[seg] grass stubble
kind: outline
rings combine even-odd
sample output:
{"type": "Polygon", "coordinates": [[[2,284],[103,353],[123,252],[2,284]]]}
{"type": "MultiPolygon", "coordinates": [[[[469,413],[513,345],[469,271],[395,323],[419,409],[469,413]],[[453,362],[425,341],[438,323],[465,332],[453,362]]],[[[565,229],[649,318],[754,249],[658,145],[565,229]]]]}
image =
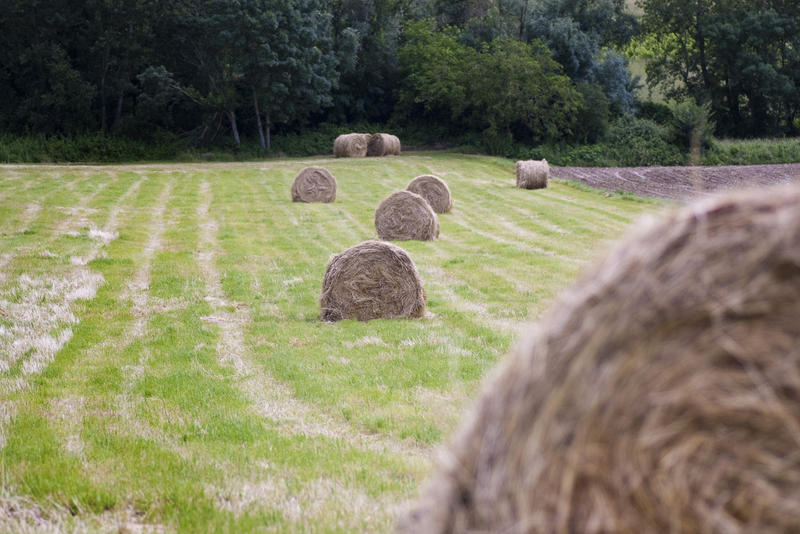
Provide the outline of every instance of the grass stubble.
{"type": "Polygon", "coordinates": [[[537,319],[546,305],[608,240],[617,237],[638,214],[656,209],[654,205],[593,192],[555,180],[547,190],[535,193],[514,188],[513,162],[492,158],[424,154],[379,160],[290,160],[255,164],[0,168],[0,352],[0,531],[128,530],[162,532],[195,530],[341,532],[390,530],[396,516],[417,494],[437,446],[451,432],[482,377],[507,351],[523,325],[537,319]],[[453,212],[442,215],[439,241],[398,243],[413,257],[426,287],[431,316],[420,320],[320,323],[317,297],[328,257],[375,235],[373,216],[378,202],[419,174],[435,174],[448,182],[456,202],[453,212]],[[298,170],[307,165],[325,165],[337,176],[339,191],[334,204],[292,204],[288,190],[298,170]]]}

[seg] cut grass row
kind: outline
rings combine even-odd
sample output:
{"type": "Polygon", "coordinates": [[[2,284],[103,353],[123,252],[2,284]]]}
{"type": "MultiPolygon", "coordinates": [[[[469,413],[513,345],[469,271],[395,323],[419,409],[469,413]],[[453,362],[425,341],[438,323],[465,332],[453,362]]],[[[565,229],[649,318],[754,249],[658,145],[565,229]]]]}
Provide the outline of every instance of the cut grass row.
{"type": "MultiPolygon", "coordinates": [[[[31,323],[27,332],[49,335],[69,328],[71,336],[41,372],[25,372],[24,363],[33,353],[23,354],[0,375],[0,530],[147,527],[184,531],[386,531],[425,478],[434,448],[452,431],[480,380],[509,347],[522,326],[534,320],[607,240],[616,238],[636,216],[657,206],[554,182],[548,190],[533,192],[513,188],[513,161],[439,154],[371,160],[296,160],[254,164],[77,168],[0,168],[0,256],[5,262],[0,279],[0,307],[25,298],[24,277],[47,284],[89,273],[103,278],[93,297],[82,299],[43,293],[31,313],[68,308],[64,321],[31,323]],[[440,241],[401,243],[415,261],[426,287],[431,317],[420,320],[321,323],[317,299],[325,266],[330,255],[374,236],[373,211],[382,198],[424,172],[446,179],[457,202],[452,213],[442,215],[440,241]],[[336,177],[340,187],[335,204],[292,204],[288,191],[295,174],[307,164],[325,164],[336,177]],[[119,235],[108,243],[98,241],[92,229],[119,235]]],[[[0,327],[9,332],[24,320],[0,315],[0,327]]]]}

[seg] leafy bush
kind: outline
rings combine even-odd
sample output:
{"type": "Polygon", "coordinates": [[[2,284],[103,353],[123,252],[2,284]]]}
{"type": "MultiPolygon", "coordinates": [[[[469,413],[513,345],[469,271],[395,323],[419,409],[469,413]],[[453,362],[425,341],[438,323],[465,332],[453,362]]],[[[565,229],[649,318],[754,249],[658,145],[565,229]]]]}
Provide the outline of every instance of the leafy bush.
{"type": "Polygon", "coordinates": [[[150,160],[170,160],[176,157],[180,149],[180,144],[177,138],[169,134],[163,134],[156,139],[146,142],[118,136],[96,133],[71,136],[49,136],[39,135],[26,137],[6,135],[0,137],[0,162],[9,163],[63,163],[72,162],[101,163],[150,160]]]}
{"type": "Polygon", "coordinates": [[[662,103],[650,101],[646,101],[637,103],[637,108],[636,117],[643,119],[647,119],[662,125],[669,125],[673,119],[673,114],[671,108],[667,105],[662,103]]]}
{"type": "Polygon", "coordinates": [[[709,148],[701,159],[704,165],[735,165],[793,163],[800,162],[800,138],[787,138],[787,139],[711,140],[709,148]]]}
{"type": "Polygon", "coordinates": [[[680,165],[685,163],[686,159],[682,154],[680,149],[668,142],[671,133],[668,128],[646,119],[640,119],[630,115],[626,115],[617,119],[611,126],[604,142],[613,150],[615,160],[623,166],[672,165],[680,165]]]}
{"type": "Polygon", "coordinates": [[[607,132],[609,119],[609,101],[602,89],[598,85],[585,82],[577,84],[577,88],[583,97],[584,103],[579,112],[573,134],[576,141],[584,143],[594,143],[603,138],[607,132]]]}
{"type": "Polygon", "coordinates": [[[512,39],[496,39],[477,50],[460,43],[455,34],[435,31],[430,20],[409,24],[406,30],[406,41],[398,53],[403,82],[398,88],[398,111],[405,116],[425,118],[504,138],[506,133],[513,132],[521,138],[540,140],[561,138],[569,134],[581,104],[581,97],[574,89],[568,77],[561,74],[561,66],[554,60],[550,51],[538,40],[526,44],[512,39]]]}
{"type": "Polygon", "coordinates": [[[667,142],[670,132],[668,127],[659,125],[654,122],[627,115],[619,118],[611,124],[603,142],[591,144],[570,145],[566,144],[548,144],[528,149],[522,152],[520,156],[531,159],[540,159],[545,158],[552,164],[562,166],[611,167],[622,166],[681,165],[685,163],[685,159],[680,150],[667,142]]]}
{"type": "Polygon", "coordinates": [[[710,120],[711,107],[709,103],[698,105],[692,100],[688,100],[671,107],[672,117],[671,122],[673,141],[676,145],[686,149],[699,148],[697,149],[707,148],[715,128],[715,123],[710,120]]]}
{"type": "Polygon", "coordinates": [[[550,164],[560,166],[584,166],[589,167],[614,166],[615,162],[609,158],[610,153],[607,146],[600,144],[590,144],[573,146],[567,144],[562,143],[558,144],[553,144],[541,145],[520,153],[520,159],[547,159],[550,164]]]}
{"type": "Polygon", "coordinates": [[[626,59],[618,53],[610,50],[602,53],[596,58],[592,73],[591,80],[603,87],[615,113],[628,114],[634,112],[635,102],[635,90],[641,86],[639,77],[631,75],[626,59]]]}

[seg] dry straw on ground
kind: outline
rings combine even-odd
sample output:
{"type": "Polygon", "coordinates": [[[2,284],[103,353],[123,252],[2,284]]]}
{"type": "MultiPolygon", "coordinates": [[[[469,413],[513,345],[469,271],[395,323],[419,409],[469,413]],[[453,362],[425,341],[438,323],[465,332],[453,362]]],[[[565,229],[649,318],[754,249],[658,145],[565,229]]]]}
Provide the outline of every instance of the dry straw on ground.
{"type": "Polygon", "coordinates": [[[369,139],[367,150],[367,156],[375,156],[398,155],[401,153],[401,144],[399,138],[393,135],[384,133],[377,133],[372,135],[369,139]]]}
{"type": "Polygon", "coordinates": [[[422,501],[401,523],[400,532],[418,534],[451,532],[614,533],[672,532],[693,533],[800,533],[800,187],[717,198],[651,224],[614,251],[560,301],[542,327],[507,360],[489,384],[447,452],[422,501]]]}
{"type": "Polygon", "coordinates": [[[372,134],[354,133],[342,134],[335,139],[333,149],[335,157],[365,157],[367,154],[367,146],[372,134]]]}
{"type": "Polygon", "coordinates": [[[444,213],[448,212],[452,209],[453,203],[452,196],[449,188],[445,182],[438,177],[433,175],[422,175],[417,177],[408,184],[405,190],[418,194],[426,199],[436,213],[444,213]]]}
{"type": "Polygon", "coordinates": [[[439,234],[439,225],[438,218],[428,202],[420,195],[407,191],[400,191],[392,194],[381,202],[375,213],[375,225],[379,238],[385,240],[420,240],[424,241],[435,240],[439,234]]]}
{"type": "Polygon", "coordinates": [[[417,269],[408,254],[401,248],[393,244],[377,241],[366,241],[334,256],[327,266],[323,281],[320,302],[322,320],[333,321],[352,318],[362,321],[378,318],[422,317],[425,312],[425,293],[417,269]]]}
{"type": "Polygon", "coordinates": [[[337,186],[336,181],[332,174],[326,168],[315,166],[311,166],[303,169],[299,172],[294,181],[291,188],[291,194],[293,202],[334,202],[336,195],[336,190],[337,186]]]}
{"type": "Polygon", "coordinates": [[[549,178],[549,166],[545,158],[541,161],[535,160],[517,161],[516,166],[516,187],[526,189],[539,189],[547,187],[549,178]]]}

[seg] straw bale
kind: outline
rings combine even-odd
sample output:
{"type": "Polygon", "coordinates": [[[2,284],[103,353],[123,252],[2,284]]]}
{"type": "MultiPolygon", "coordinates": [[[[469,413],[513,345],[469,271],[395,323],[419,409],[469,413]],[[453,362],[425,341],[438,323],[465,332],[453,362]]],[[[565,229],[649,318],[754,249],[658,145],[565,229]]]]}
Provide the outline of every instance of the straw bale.
{"type": "Polygon", "coordinates": [[[433,175],[420,175],[409,183],[406,190],[417,194],[426,199],[436,213],[445,213],[451,211],[453,204],[453,199],[449,188],[445,182],[438,177],[433,175]]]}
{"type": "Polygon", "coordinates": [[[800,187],[744,193],[708,200],[648,224],[613,251],[559,301],[543,324],[502,364],[455,437],[417,507],[400,522],[399,532],[416,534],[482,532],[547,533],[800,533],[800,187]]]}
{"type": "Polygon", "coordinates": [[[303,169],[299,172],[294,181],[291,188],[291,194],[293,202],[334,202],[336,195],[336,190],[337,186],[336,181],[332,174],[326,168],[315,166],[311,166],[303,169]]]}
{"type": "Polygon", "coordinates": [[[547,187],[549,179],[549,166],[546,159],[540,161],[536,160],[517,161],[516,166],[516,187],[526,189],[539,189],[547,187]]]}
{"type": "Polygon", "coordinates": [[[381,202],[375,213],[375,225],[379,238],[385,240],[420,240],[424,241],[435,240],[439,234],[439,225],[438,218],[428,202],[420,195],[407,191],[399,191],[392,194],[381,202]]]}
{"type": "Polygon", "coordinates": [[[407,252],[393,244],[380,241],[366,241],[332,257],[327,267],[323,280],[320,302],[322,320],[333,321],[352,318],[362,321],[378,318],[409,318],[422,317],[425,312],[426,295],[416,267],[407,252]]]}
{"type": "Polygon", "coordinates": [[[393,135],[384,133],[376,133],[371,136],[369,140],[366,155],[371,157],[374,156],[399,155],[401,152],[401,144],[399,138],[393,135]]]}
{"type": "Polygon", "coordinates": [[[342,134],[335,139],[333,149],[335,157],[365,157],[367,154],[367,146],[372,134],[354,133],[342,134]]]}

